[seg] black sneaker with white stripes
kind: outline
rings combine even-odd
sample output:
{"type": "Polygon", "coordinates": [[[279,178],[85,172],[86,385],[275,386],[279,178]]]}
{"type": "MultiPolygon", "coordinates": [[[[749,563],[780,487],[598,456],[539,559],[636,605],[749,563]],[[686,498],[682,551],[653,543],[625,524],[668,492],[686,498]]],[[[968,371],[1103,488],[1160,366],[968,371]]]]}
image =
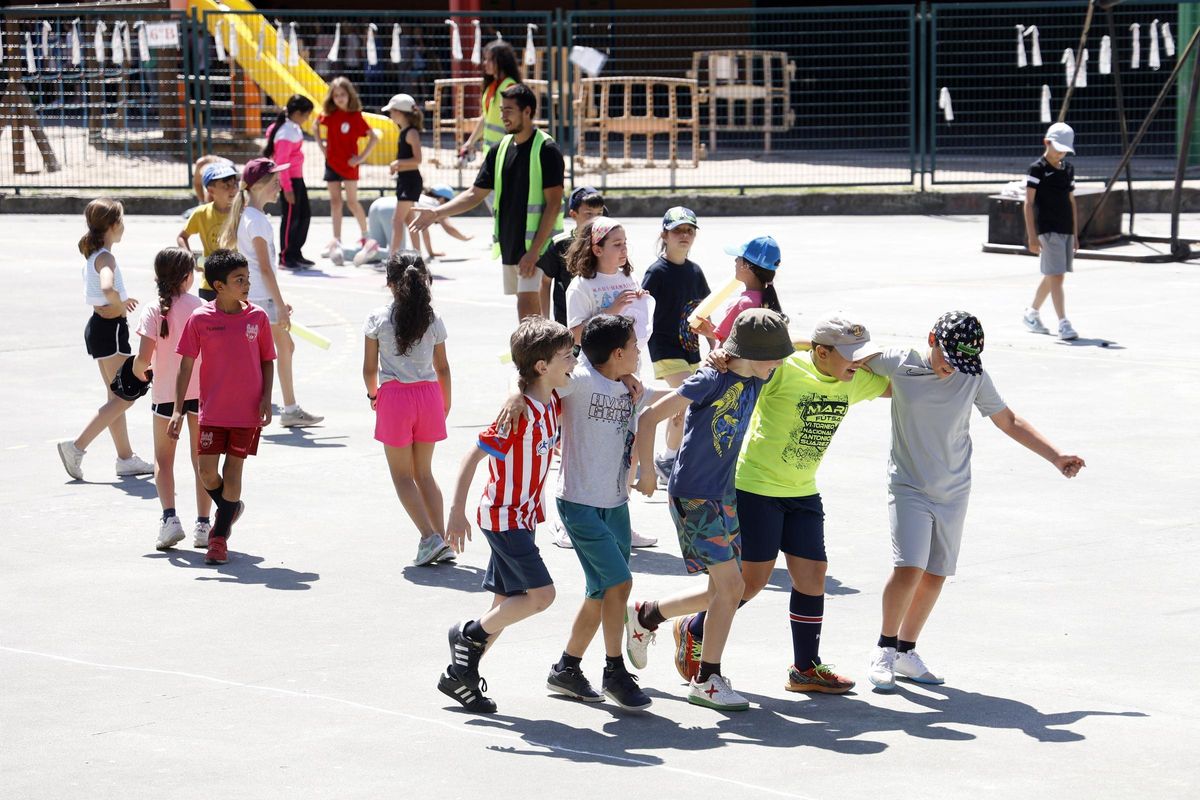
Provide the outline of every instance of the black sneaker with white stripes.
{"type": "Polygon", "coordinates": [[[456,677],[449,669],[440,676],[438,683],[438,689],[444,694],[460,703],[467,711],[475,713],[494,713],[498,710],[495,702],[483,694],[487,691],[486,681],[476,673],[465,674],[461,677],[456,677]]]}
{"type": "Polygon", "coordinates": [[[455,675],[462,676],[469,674],[477,674],[479,664],[485,649],[485,644],[473,640],[464,635],[463,630],[470,620],[457,623],[450,628],[448,635],[452,668],[448,670],[455,675]]]}

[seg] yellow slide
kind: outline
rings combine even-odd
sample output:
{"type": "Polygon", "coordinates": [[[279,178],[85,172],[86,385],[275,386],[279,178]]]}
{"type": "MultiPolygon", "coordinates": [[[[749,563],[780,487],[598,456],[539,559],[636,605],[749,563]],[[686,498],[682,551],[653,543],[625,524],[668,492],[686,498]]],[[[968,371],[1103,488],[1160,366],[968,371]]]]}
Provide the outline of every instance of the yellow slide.
{"type": "MultiPolygon", "coordinates": [[[[211,34],[216,36],[216,22],[222,19],[238,40],[238,64],[271,100],[282,109],[291,95],[300,94],[311,99],[319,111],[328,91],[328,84],[302,58],[294,68],[275,60],[277,31],[260,13],[209,14],[203,17],[211,34]],[[263,37],[263,53],[258,53],[258,38],[261,30],[263,37]]],[[[399,130],[389,117],[364,111],[364,117],[369,125],[379,135],[380,141],[369,156],[367,163],[384,166],[394,159],[398,144],[399,130]]],[[[226,0],[223,4],[208,0],[189,0],[188,9],[212,12],[232,11],[239,12],[256,12],[254,6],[245,0],[226,0]]]]}

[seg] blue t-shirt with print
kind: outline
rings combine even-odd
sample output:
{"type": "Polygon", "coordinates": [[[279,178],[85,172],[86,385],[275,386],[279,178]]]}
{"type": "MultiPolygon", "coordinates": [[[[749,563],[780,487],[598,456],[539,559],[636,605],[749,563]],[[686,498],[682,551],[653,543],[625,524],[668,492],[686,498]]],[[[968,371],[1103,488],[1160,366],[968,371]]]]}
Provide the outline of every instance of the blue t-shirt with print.
{"type": "Polygon", "coordinates": [[[721,500],[734,492],[734,474],[743,437],[748,428],[752,411],[764,383],[761,379],[736,375],[732,372],[721,373],[706,366],[687,379],[676,391],[691,402],[685,416],[683,439],[668,486],[668,495],[679,498],[721,500]]]}

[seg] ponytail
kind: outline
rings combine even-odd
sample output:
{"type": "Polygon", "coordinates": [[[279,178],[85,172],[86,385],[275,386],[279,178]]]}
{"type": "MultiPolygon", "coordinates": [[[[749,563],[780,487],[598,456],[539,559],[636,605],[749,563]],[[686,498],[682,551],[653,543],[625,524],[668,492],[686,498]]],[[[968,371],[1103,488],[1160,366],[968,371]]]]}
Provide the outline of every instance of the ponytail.
{"type": "Polygon", "coordinates": [[[101,197],[91,201],[85,209],[85,220],[87,227],[87,231],[78,243],[78,249],[83,256],[88,257],[104,247],[105,238],[109,230],[121,221],[123,214],[123,206],[121,202],[114,199],[101,197]]]}
{"type": "Polygon", "coordinates": [[[263,157],[272,158],[274,153],[274,146],[275,138],[280,129],[287,119],[287,112],[281,110],[268,128],[266,141],[262,151],[263,157]]]}
{"type": "Polygon", "coordinates": [[[238,193],[236,194],[226,221],[219,234],[218,245],[221,249],[237,250],[237,239],[238,229],[243,211],[248,204],[247,197],[249,189],[243,182],[238,193]]]}
{"type": "Polygon", "coordinates": [[[195,259],[190,251],[177,247],[168,247],[160,251],[155,257],[154,270],[161,317],[159,337],[164,338],[168,336],[168,328],[167,317],[174,299],[183,293],[187,279],[195,269],[195,259]]]}
{"type": "Polygon", "coordinates": [[[762,307],[775,311],[786,318],[780,304],[776,290],[773,284],[776,274],[776,270],[769,270],[750,263],[746,262],[751,271],[762,285],[762,307]]]}
{"type": "Polygon", "coordinates": [[[424,128],[424,116],[423,112],[419,106],[414,105],[413,110],[409,112],[405,112],[410,126],[414,128],[419,132],[423,132],[424,128]]]}
{"type": "Polygon", "coordinates": [[[395,335],[395,344],[399,355],[404,356],[421,340],[434,321],[430,285],[430,276],[424,263],[420,256],[411,252],[398,252],[389,259],[386,269],[388,286],[393,294],[393,303],[390,316],[395,335]]]}

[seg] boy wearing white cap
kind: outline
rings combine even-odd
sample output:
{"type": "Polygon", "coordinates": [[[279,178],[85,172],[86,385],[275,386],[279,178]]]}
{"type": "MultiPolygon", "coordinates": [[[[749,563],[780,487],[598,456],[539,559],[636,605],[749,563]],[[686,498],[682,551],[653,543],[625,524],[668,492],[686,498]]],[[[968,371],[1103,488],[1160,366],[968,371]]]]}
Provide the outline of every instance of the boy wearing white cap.
{"type": "Polygon", "coordinates": [[[1074,131],[1069,125],[1060,122],[1050,126],[1044,137],[1045,150],[1041,158],[1031,164],[1028,170],[1024,211],[1027,245],[1030,252],[1040,256],[1042,279],[1037,288],[1031,306],[1024,312],[1023,323],[1032,332],[1043,334],[1050,333],[1040,319],[1040,308],[1049,295],[1059,320],[1059,336],[1064,340],[1073,340],[1079,337],[1065,314],[1064,283],[1065,273],[1073,271],[1073,256],[1078,249],[1078,215],[1074,192],[1075,184],[1073,167],[1066,159],[1066,154],[1073,154],[1074,131]]]}

